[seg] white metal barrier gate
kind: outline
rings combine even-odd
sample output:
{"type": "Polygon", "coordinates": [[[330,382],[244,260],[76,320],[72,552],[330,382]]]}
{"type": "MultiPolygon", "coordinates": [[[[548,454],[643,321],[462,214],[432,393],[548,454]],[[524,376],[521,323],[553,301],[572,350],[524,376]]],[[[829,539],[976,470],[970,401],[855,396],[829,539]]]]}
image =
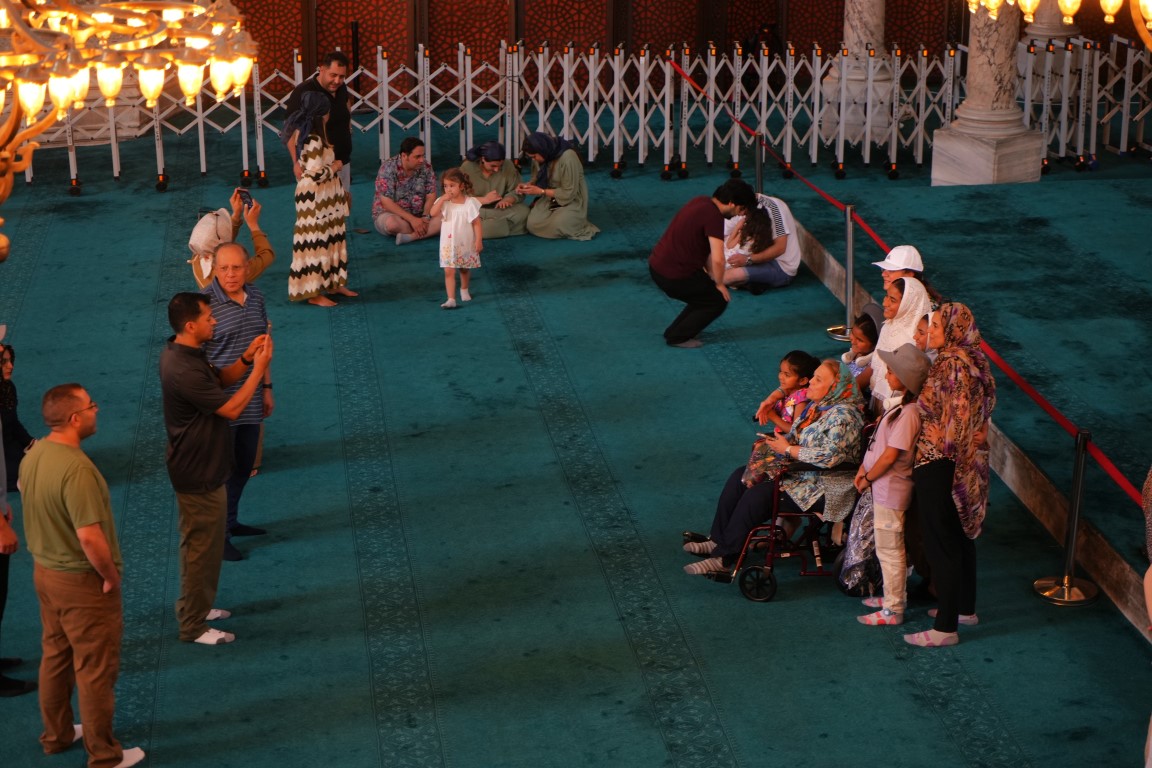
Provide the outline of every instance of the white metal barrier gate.
{"type": "MultiPolygon", "coordinates": [[[[682,45],[658,52],[647,45],[631,56],[618,49],[536,46],[503,43],[496,62],[476,62],[465,44],[458,45],[453,61],[434,64],[427,48],[418,47],[414,66],[398,65],[380,48],[370,69],[361,67],[348,76],[355,131],[377,131],[379,158],[391,155],[393,134],[419,133],[428,145],[445,131],[459,135],[453,147],[435,150],[462,156],[468,147],[487,139],[500,139],[515,157],[527,132],[544,129],[577,141],[589,162],[607,158],[617,177],[630,161],[643,165],[657,156],[664,178],[687,175],[689,149],[699,149],[707,163],[726,162],[738,170],[743,154],[762,139],[788,164],[805,155],[812,164],[830,160],[840,173],[850,155],[868,164],[881,156],[894,178],[901,156],[923,164],[934,128],[948,124],[962,96],[963,46],[949,46],[941,56],[926,50],[868,50],[864,91],[831,85],[847,61],[845,51],[744,51],[738,44],[726,53],[713,46],[695,55],[682,45]]],[[[1019,54],[1019,99],[1026,124],[1045,133],[1049,157],[1074,157],[1084,167],[1094,167],[1098,141],[1121,155],[1136,147],[1152,149],[1146,134],[1152,108],[1152,68],[1147,51],[1117,37],[1106,47],[1080,37],[1061,45],[1022,41],[1019,54]]],[[[79,193],[78,145],[109,144],[113,177],[121,176],[119,143],[151,133],[155,142],[157,189],[165,189],[164,136],[197,131],[201,173],[209,172],[206,130],[241,134],[239,164],[241,183],[268,183],[268,168],[284,169],[278,135],[288,91],[305,77],[298,56],[292,73],[254,68],[250,99],[217,100],[204,91],[188,106],[181,97],[172,72],[158,106],[146,108],[129,69],[123,92],[111,108],[98,95],[40,136],[41,146],[67,149],[73,191],[79,193]],[[254,143],[256,175],[249,159],[254,143]]],[[[212,164],[236,162],[217,153],[212,164]]]]}

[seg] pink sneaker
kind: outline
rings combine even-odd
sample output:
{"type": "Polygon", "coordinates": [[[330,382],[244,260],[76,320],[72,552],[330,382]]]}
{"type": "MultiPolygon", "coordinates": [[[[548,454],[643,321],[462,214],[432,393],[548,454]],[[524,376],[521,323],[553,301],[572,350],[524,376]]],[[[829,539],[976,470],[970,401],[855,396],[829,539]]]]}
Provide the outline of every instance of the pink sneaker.
{"type": "Polygon", "coordinates": [[[865,625],[876,626],[891,626],[903,624],[904,616],[902,613],[894,613],[887,609],[884,609],[877,612],[857,617],[858,622],[865,625]]]}
{"type": "MultiPolygon", "coordinates": [[[[958,616],[958,624],[969,626],[974,626],[979,624],[979,617],[975,614],[966,615],[962,614],[958,616]]],[[[931,618],[936,618],[939,609],[933,608],[928,610],[927,615],[931,618]]]]}
{"type": "Polygon", "coordinates": [[[958,633],[944,633],[933,630],[927,630],[921,632],[905,635],[904,639],[906,643],[922,647],[938,647],[953,646],[959,643],[958,633]]]}

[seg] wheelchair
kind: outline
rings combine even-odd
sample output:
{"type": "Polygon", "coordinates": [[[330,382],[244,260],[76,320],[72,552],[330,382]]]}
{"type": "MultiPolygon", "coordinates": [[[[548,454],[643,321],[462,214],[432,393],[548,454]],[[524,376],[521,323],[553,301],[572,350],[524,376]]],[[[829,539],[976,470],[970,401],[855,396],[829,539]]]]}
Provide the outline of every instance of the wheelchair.
{"type": "MultiPolygon", "coordinates": [[[[849,517],[844,519],[842,535],[837,536],[838,525],[826,521],[824,515],[827,492],[806,511],[781,509],[781,488],[778,481],[768,521],[753,528],[749,533],[733,568],[706,574],[706,578],[723,583],[738,582],[741,593],[746,599],[756,602],[769,602],[775,597],[778,587],[775,571],[776,561],[793,558],[799,560],[799,576],[840,576],[839,560],[833,569],[832,562],[837,559],[846,541],[849,517]],[[799,524],[790,536],[783,524],[791,520],[799,524]],[[764,563],[755,562],[762,556],[764,563]],[[809,568],[809,556],[814,567],[809,568]]],[[[794,464],[788,472],[814,471],[850,484],[859,464],[847,463],[830,468],[794,464]]],[[[708,536],[691,531],[684,531],[683,542],[707,540],[708,536]]]]}

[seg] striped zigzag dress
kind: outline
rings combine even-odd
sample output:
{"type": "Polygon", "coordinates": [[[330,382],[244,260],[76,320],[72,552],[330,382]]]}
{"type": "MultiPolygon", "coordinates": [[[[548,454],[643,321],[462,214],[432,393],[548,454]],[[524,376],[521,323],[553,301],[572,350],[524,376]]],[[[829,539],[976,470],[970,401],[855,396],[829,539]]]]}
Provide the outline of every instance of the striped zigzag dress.
{"type": "Polygon", "coordinates": [[[289,277],[289,298],[293,301],[305,300],[334,291],[348,282],[345,218],[348,214],[347,198],[343,185],[332,169],[334,154],[332,148],[324,143],[318,135],[312,133],[307,140],[299,162],[304,173],[297,184],[295,195],[296,217],[293,239],[293,249],[289,277]]]}

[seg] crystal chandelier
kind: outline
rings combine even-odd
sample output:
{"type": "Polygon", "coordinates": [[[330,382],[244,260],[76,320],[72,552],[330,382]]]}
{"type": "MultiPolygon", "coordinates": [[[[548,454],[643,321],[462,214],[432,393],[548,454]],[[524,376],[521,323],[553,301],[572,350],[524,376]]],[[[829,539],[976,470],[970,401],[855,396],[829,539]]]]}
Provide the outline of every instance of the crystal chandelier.
{"type": "MultiPolygon", "coordinates": [[[[1033,15],[1040,5],[1041,0],[967,0],[970,11],[974,14],[983,6],[992,19],[997,19],[1000,8],[1006,3],[1009,5],[1018,4],[1026,22],[1034,21],[1033,15]]],[[[1127,0],[1136,30],[1146,46],[1152,50],[1152,0],[1127,0]]],[[[1058,0],[1058,7],[1062,14],[1063,23],[1070,26],[1073,22],[1073,17],[1080,10],[1081,0],[1058,0]]],[[[1100,5],[1105,15],[1105,23],[1114,23],[1116,14],[1123,7],[1125,0],[1100,0],[1100,5]]]]}
{"type": "MultiPolygon", "coordinates": [[[[7,99],[11,107],[0,128],[0,205],[9,198],[15,175],[26,170],[38,145],[33,139],[66,115],[70,109],[83,109],[93,77],[107,106],[113,106],[120,91],[126,66],[136,68],[140,91],[149,107],[155,107],[163,89],[166,70],[174,66],[181,90],[190,106],[203,86],[205,67],[218,101],[243,90],[251,75],[256,45],[242,28],[243,18],[228,0],[0,0],[0,113],[7,99]]],[[[9,239],[0,233],[0,262],[8,256],[9,239]]]]}

